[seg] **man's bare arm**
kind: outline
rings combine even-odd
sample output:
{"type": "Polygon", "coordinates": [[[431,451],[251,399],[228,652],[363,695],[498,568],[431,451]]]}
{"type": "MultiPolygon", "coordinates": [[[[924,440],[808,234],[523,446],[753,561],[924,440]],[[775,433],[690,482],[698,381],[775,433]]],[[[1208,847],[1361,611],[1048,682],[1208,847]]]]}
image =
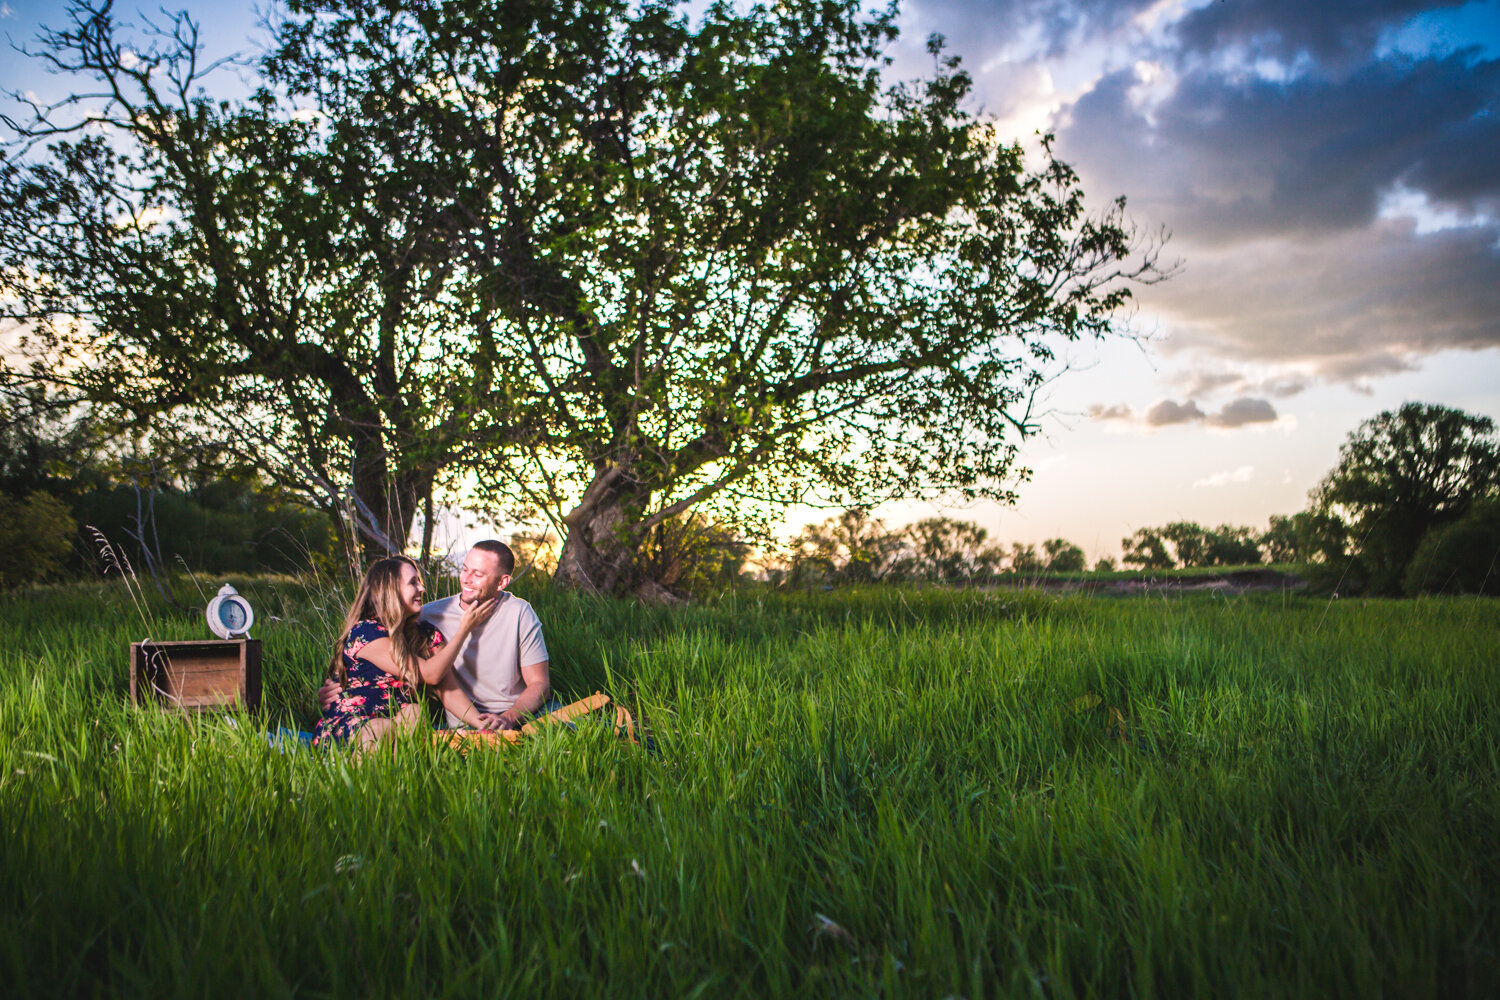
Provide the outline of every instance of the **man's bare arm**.
{"type": "Polygon", "coordinates": [[[545,704],[550,693],[550,684],[549,661],[545,660],[521,667],[521,674],[524,685],[524,689],[510,708],[495,717],[500,729],[515,729],[520,727],[522,717],[533,715],[545,704]]]}
{"type": "Polygon", "coordinates": [[[455,673],[450,672],[434,687],[445,710],[460,721],[462,725],[477,728],[487,728],[484,723],[484,718],[467,694],[458,684],[455,673]]]}

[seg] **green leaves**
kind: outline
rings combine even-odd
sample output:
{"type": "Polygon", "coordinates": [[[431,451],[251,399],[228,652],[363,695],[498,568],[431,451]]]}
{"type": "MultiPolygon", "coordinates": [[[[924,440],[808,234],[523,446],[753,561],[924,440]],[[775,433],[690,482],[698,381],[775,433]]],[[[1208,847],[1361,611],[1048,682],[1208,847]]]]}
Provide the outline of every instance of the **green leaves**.
{"type": "MultiPolygon", "coordinates": [[[[1032,430],[1031,394],[1054,371],[1057,342],[1108,333],[1131,280],[1157,276],[1152,248],[1137,260],[1121,203],[1090,219],[1074,174],[1044,144],[1034,170],[966,105],[972,81],[935,40],[930,78],[890,81],[884,51],[895,35],[895,8],[871,14],[850,0],[707,9],[693,20],[676,4],[475,0],[445,3],[292,2],[259,66],[265,84],[245,103],[195,98],[191,43],[180,32],[158,57],[191,86],[175,92],[105,56],[116,30],[105,21],[53,45],[79,73],[118,83],[106,142],[65,142],[15,175],[64,177],[70,213],[94,219],[87,241],[58,223],[58,244],[16,236],[16,259],[61,282],[49,314],[89,313],[103,336],[98,397],[138,413],[206,421],[253,436],[277,476],[328,505],[387,510],[374,534],[399,545],[420,495],[442,476],[474,470],[488,506],[547,510],[555,523],[586,501],[624,504],[627,549],[663,520],[729,487],[780,503],[817,491],[850,502],[897,495],[1007,496],[1016,439],[1032,430]],[[149,210],[157,222],[113,231],[104,221],[149,210]],[[150,391],[130,392],[129,367],[150,391]]],[[[39,194],[4,232],[62,215],[39,194]]]]}
{"type": "Polygon", "coordinates": [[[1477,501],[1500,494],[1500,448],[1491,419],[1435,404],[1407,403],[1397,410],[1382,412],[1351,433],[1340,451],[1340,463],[1328,473],[1313,494],[1319,515],[1343,514],[1350,525],[1350,536],[1358,541],[1358,561],[1371,589],[1378,593],[1400,594],[1403,576],[1423,537],[1434,529],[1458,521],[1477,501]]]}

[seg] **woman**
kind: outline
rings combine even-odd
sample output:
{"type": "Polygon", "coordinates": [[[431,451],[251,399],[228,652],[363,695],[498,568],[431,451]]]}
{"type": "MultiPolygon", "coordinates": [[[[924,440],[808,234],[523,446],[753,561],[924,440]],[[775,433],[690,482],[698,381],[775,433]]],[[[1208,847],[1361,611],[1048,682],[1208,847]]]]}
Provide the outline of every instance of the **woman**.
{"type": "Polygon", "coordinates": [[[490,617],[498,601],[480,602],[465,612],[453,637],[444,637],[435,626],[420,620],[424,588],[418,568],[410,559],[399,556],[378,560],[368,568],[345,618],[341,637],[335,645],[328,670],[329,677],[338,682],[342,690],[338,699],[327,709],[314,732],[314,745],[353,741],[361,755],[400,729],[419,726],[423,711],[415,691],[418,683],[437,685],[444,707],[460,718],[477,724],[479,715],[471,700],[451,681],[450,670],[467,634],[490,617]]]}

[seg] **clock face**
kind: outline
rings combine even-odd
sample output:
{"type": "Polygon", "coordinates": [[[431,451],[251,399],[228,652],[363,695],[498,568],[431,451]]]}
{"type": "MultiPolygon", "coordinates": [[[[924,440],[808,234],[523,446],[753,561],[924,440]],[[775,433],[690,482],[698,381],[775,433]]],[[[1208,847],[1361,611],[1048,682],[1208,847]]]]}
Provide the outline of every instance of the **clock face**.
{"type": "Polygon", "coordinates": [[[221,600],[217,612],[220,622],[231,633],[244,631],[247,618],[245,609],[240,602],[233,600],[221,600]]]}

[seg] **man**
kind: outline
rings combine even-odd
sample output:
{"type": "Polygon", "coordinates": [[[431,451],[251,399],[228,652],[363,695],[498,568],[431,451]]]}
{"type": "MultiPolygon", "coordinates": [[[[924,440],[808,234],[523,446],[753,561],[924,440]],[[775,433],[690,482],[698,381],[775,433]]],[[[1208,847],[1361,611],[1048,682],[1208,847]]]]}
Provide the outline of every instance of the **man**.
{"type": "MultiPolygon", "coordinates": [[[[534,714],[546,704],[550,689],[549,663],[539,619],[528,602],[505,591],[514,568],[514,554],[508,546],[495,540],[482,540],[469,549],[460,571],[460,593],[422,606],[421,619],[436,626],[445,636],[456,634],[460,618],[469,606],[497,597],[500,602],[488,620],[473,630],[460,648],[452,670],[439,686],[456,685],[468,695],[479,712],[482,729],[519,729],[525,717],[534,714]]],[[[325,708],[338,694],[338,686],[330,680],[319,691],[319,703],[325,708]]],[[[445,712],[449,727],[462,725],[457,718],[445,712]]]]}
{"type": "MultiPolygon", "coordinates": [[[[497,597],[500,602],[488,621],[476,628],[465,641],[451,671],[440,686],[455,684],[475,702],[484,729],[519,729],[524,717],[536,714],[545,705],[550,691],[549,661],[539,620],[529,602],[506,592],[514,567],[514,554],[508,546],[495,540],[483,540],[470,547],[460,571],[460,594],[423,605],[421,617],[447,635],[455,634],[464,612],[470,606],[497,597]]],[[[450,713],[446,714],[449,726],[459,726],[459,720],[450,713]]]]}

